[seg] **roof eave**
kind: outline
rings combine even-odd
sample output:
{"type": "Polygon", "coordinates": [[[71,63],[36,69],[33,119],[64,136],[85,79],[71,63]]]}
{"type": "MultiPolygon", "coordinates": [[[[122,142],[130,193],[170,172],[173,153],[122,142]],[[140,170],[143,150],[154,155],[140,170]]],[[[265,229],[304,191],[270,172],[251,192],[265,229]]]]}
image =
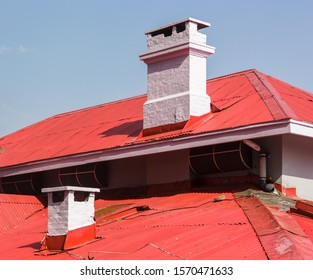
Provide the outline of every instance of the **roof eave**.
{"type": "Polygon", "coordinates": [[[301,121],[299,121],[291,119],[290,122],[290,133],[302,136],[309,137],[313,138],[313,124],[301,121]]]}
{"type": "Polygon", "coordinates": [[[195,135],[186,135],[182,137],[157,141],[144,143],[105,150],[95,151],[82,154],[71,155],[59,158],[50,159],[1,168],[0,171],[0,178],[10,176],[55,169],[78,165],[111,160],[141,156],[158,153],[186,149],[201,146],[237,141],[244,139],[249,139],[279,135],[291,133],[304,136],[313,137],[313,124],[306,123],[293,120],[288,119],[284,120],[262,123],[216,131],[208,132],[195,135]]]}

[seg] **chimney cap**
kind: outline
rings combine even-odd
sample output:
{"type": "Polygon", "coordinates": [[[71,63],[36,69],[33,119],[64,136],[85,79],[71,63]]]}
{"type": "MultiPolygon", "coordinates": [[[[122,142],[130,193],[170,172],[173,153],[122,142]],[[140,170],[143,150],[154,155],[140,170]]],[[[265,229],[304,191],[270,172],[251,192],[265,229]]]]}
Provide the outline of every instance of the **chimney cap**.
{"type": "Polygon", "coordinates": [[[156,28],[149,30],[146,33],[145,31],[145,35],[147,35],[155,32],[161,30],[168,28],[172,26],[174,26],[187,22],[193,22],[197,24],[198,30],[201,29],[208,27],[210,27],[210,23],[193,18],[189,17],[188,18],[169,24],[156,28]]]}
{"type": "Polygon", "coordinates": [[[56,187],[44,188],[42,189],[42,193],[49,193],[63,191],[72,191],[89,192],[91,193],[100,192],[100,189],[98,188],[88,188],[84,187],[70,186],[59,186],[61,187],[56,187]]]}

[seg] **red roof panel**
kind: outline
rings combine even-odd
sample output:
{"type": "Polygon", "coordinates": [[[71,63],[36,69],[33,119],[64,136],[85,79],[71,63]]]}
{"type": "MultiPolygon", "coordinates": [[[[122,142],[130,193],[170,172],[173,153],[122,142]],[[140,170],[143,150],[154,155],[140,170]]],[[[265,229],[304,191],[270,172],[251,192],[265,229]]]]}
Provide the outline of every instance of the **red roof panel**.
{"type": "Polygon", "coordinates": [[[0,194],[0,234],[5,234],[17,226],[26,219],[30,217],[38,211],[42,210],[44,207],[40,201],[36,197],[32,196],[22,195],[10,195],[0,194]]]}
{"type": "MultiPolygon", "coordinates": [[[[137,205],[147,205],[152,209],[99,228],[98,234],[106,238],[102,242],[105,249],[101,254],[96,243],[92,244],[100,259],[174,259],[200,259],[221,258],[227,259],[240,258],[259,259],[265,256],[257,239],[245,216],[234,200],[231,194],[225,194],[225,201],[218,203],[213,203],[213,198],[222,194],[191,193],[172,196],[125,201],[123,203],[133,203],[137,205]],[[244,245],[254,249],[248,250],[238,250],[238,244],[232,241],[238,238],[247,238],[252,241],[244,245]]],[[[119,204],[123,201],[101,201],[104,205],[119,204]]],[[[78,248],[77,253],[84,256],[87,252],[85,248],[78,248]]],[[[88,254],[93,254],[92,247],[88,254]]]]}
{"type": "Polygon", "coordinates": [[[313,116],[312,111],[313,113],[313,95],[300,89],[290,85],[286,83],[269,76],[266,76],[268,80],[275,88],[285,102],[289,108],[291,108],[296,116],[294,119],[301,121],[312,123],[313,116]]]}
{"type": "Polygon", "coordinates": [[[313,123],[313,96],[309,93],[296,88],[276,79],[254,70],[249,70],[213,79],[207,80],[207,92],[210,96],[213,104],[218,110],[189,122],[184,129],[145,137],[141,137],[143,112],[143,105],[146,100],[146,95],[140,96],[54,116],[25,128],[0,139],[0,168],[14,165],[100,150],[110,149],[127,145],[132,145],[181,136],[188,134],[196,134],[274,121],[284,119],[293,119],[306,122],[313,123]]]}
{"type": "Polygon", "coordinates": [[[309,219],[305,216],[297,215],[298,214],[294,214],[292,215],[295,220],[301,227],[306,235],[307,236],[309,237],[312,242],[313,242],[313,219],[309,219]]]}
{"type": "Polygon", "coordinates": [[[303,228],[299,225],[292,215],[290,215],[285,211],[267,206],[258,199],[253,197],[251,198],[244,197],[237,200],[239,204],[245,212],[256,232],[266,252],[269,259],[313,259],[313,243],[304,232],[303,228]]]}
{"type": "MultiPolygon", "coordinates": [[[[264,205],[261,201],[254,197],[235,198],[231,193],[204,193],[189,193],[137,199],[109,200],[97,200],[94,207],[98,210],[115,205],[119,206],[114,215],[107,213],[97,218],[97,236],[101,238],[87,245],[61,253],[42,253],[38,251],[47,232],[47,209],[33,196],[1,195],[1,201],[6,204],[6,209],[14,217],[23,218],[4,232],[0,232],[0,259],[86,259],[90,258],[114,260],[157,259],[186,259],[190,260],[215,259],[313,259],[312,229],[313,219],[289,214],[285,211],[264,205]],[[145,205],[147,210],[134,212],[128,211],[128,215],[119,215],[123,210],[145,205]],[[26,204],[36,206],[31,215],[22,216],[26,204]],[[24,200],[23,206],[15,206],[19,199],[24,200]],[[214,203],[216,197],[223,197],[220,201],[214,203]],[[105,224],[106,216],[109,220],[105,224]]],[[[1,220],[1,226],[8,222],[1,220]]]]}

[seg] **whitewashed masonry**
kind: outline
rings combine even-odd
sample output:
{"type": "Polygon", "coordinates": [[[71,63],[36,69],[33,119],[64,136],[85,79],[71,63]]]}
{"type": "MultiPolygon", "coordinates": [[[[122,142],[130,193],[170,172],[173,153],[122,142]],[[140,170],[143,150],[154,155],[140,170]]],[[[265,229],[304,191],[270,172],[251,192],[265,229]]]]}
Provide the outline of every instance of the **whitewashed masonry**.
{"type": "Polygon", "coordinates": [[[200,29],[210,26],[208,23],[191,18],[187,19],[146,32],[147,38],[148,51],[139,57],[148,65],[148,98],[144,105],[144,129],[152,128],[172,124],[182,123],[189,120],[191,116],[200,116],[210,112],[210,98],[206,93],[206,58],[214,52],[216,48],[206,45],[206,35],[199,32],[200,29]]]}
{"type": "Polygon", "coordinates": [[[100,192],[100,189],[94,188],[86,188],[71,186],[64,186],[60,187],[46,188],[42,189],[42,193],[48,193],[48,236],[65,236],[69,231],[95,224],[94,216],[95,208],[94,210],[95,192],[100,192]],[[74,193],[79,194],[77,197],[74,193]]]}

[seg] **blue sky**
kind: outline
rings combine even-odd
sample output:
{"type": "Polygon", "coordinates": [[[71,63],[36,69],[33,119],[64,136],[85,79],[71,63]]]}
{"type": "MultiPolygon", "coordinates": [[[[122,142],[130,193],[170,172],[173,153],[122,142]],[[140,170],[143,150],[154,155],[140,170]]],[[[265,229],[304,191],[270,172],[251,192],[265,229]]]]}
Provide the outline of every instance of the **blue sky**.
{"type": "Polygon", "coordinates": [[[156,1],[131,0],[133,1],[67,0],[42,1],[36,0],[0,0],[0,137],[56,114],[141,94],[146,92],[146,65],[137,57],[146,51],[146,39],[144,31],[189,17],[193,17],[211,23],[211,27],[202,31],[208,35],[208,44],[216,47],[216,53],[208,59],[206,75],[210,78],[252,68],[273,76],[308,91],[313,92],[313,33],[313,0],[279,0],[273,1],[235,0],[172,1],[166,0],[156,1]]]}

